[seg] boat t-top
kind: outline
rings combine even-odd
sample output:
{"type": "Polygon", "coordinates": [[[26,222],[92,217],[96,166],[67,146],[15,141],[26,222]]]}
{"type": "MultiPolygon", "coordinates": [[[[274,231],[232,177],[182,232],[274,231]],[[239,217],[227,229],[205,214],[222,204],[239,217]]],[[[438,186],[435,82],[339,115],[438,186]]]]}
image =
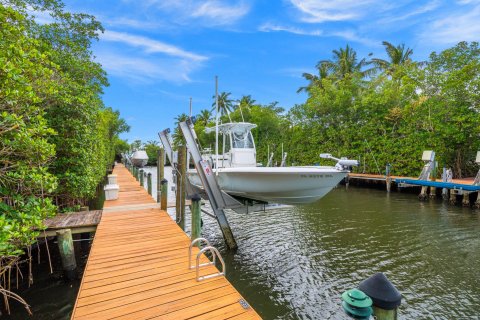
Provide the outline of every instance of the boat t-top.
{"type": "MultiPolygon", "coordinates": [[[[210,162],[220,187],[224,191],[233,196],[265,202],[287,204],[303,204],[315,202],[321,198],[336,186],[348,173],[347,167],[358,164],[356,160],[337,159],[326,153],[323,157],[338,160],[337,166],[303,166],[281,167],[264,167],[257,164],[255,144],[251,130],[257,128],[255,124],[244,122],[229,122],[205,129],[206,133],[215,132],[222,136],[222,154],[214,155],[205,153],[204,158],[210,162]]],[[[196,169],[188,170],[189,181],[195,186],[203,187],[196,169]]]]}

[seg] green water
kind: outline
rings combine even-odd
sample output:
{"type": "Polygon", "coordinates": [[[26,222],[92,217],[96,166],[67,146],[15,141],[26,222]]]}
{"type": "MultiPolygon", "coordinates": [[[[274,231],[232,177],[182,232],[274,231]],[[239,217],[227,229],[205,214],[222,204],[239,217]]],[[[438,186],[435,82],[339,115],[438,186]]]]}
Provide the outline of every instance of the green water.
{"type": "Polygon", "coordinates": [[[309,206],[284,208],[266,212],[244,215],[230,214],[229,219],[240,247],[234,255],[226,251],[221,237],[214,222],[206,220],[205,235],[221,248],[227,262],[227,274],[229,279],[265,319],[345,319],[340,306],[340,293],[357,285],[363,280],[377,272],[384,272],[402,293],[404,299],[399,311],[400,319],[478,319],[480,315],[480,276],[478,272],[480,265],[480,213],[468,208],[452,207],[441,201],[419,202],[414,194],[391,193],[377,190],[341,187],[333,191],[317,203],[309,206]]]}
{"type": "MultiPolygon", "coordinates": [[[[343,291],[357,286],[359,282],[377,272],[384,272],[404,297],[399,312],[399,319],[478,319],[480,314],[480,277],[478,271],[480,264],[480,212],[467,208],[450,206],[440,200],[419,202],[414,194],[390,193],[378,190],[339,187],[317,203],[309,206],[287,207],[260,213],[240,214],[229,212],[228,216],[239,246],[235,253],[226,251],[221,234],[215,221],[205,215],[203,235],[221,250],[227,265],[227,277],[264,319],[347,319],[340,308],[340,296],[343,291]]],[[[34,309],[34,319],[68,319],[79,283],[66,284],[60,279],[46,275],[38,278],[34,288],[28,289],[27,299],[34,309]]],[[[27,315],[15,304],[15,319],[24,319],[27,315]]]]}

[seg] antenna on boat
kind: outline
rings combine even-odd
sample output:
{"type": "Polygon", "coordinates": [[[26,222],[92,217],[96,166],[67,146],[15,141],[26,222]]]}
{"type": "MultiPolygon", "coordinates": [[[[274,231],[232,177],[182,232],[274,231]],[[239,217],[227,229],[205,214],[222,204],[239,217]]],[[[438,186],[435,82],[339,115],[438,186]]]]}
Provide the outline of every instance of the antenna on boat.
{"type": "Polygon", "coordinates": [[[189,116],[191,120],[192,118],[192,97],[190,97],[189,112],[189,116]]]}
{"type": "Polygon", "coordinates": [[[241,102],[238,103],[238,104],[240,111],[243,123],[244,122],[245,122],[241,106],[241,102]]]}
{"type": "Polygon", "coordinates": [[[215,133],[216,131],[215,144],[215,163],[216,173],[218,176],[218,131],[219,119],[218,112],[219,114],[218,103],[218,76],[215,76],[215,96],[216,116],[216,126],[215,133]]]}

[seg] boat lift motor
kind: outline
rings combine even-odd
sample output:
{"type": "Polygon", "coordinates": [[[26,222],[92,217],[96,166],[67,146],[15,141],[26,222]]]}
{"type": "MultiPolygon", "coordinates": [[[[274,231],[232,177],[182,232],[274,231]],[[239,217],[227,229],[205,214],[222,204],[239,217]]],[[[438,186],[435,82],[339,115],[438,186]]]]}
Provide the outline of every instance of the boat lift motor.
{"type": "Polygon", "coordinates": [[[431,151],[424,151],[422,155],[422,160],[426,162],[419,177],[419,180],[429,180],[431,173],[434,168],[435,164],[435,152],[430,150],[431,151]]]}
{"type": "Polygon", "coordinates": [[[319,158],[330,159],[337,161],[337,164],[334,166],[339,170],[349,170],[350,167],[359,165],[358,160],[352,160],[348,159],[345,157],[337,158],[328,153],[322,153],[319,158]]]}

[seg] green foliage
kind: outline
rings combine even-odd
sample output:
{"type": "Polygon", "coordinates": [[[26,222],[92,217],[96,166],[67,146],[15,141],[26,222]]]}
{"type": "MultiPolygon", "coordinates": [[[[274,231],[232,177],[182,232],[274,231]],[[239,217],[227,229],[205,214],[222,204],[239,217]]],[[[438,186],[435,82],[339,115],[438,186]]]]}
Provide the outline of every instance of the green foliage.
{"type": "Polygon", "coordinates": [[[158,141],[148,141],[144,144],[144,148],[146,152],[149,159],[148,160],[147,165],[150,166],[156,166],[157,164],[157,158],[159,149],[160,149],[158,141]]]}
{"type": "Polygon", "coordinates": [[[81,205],[94,196],[97,185],[105,177],[106,169],[112,165],[116,150],[119,134],[130,129],[118,112],[104,106],[101,99],[102,89],[107,84],[105,71],[94,61],[89,47],[103,29],[93,16],[82,14],[71,14],[63,11],[63,4],[55,0],[0,1],[0,197],[0,255],[2,259],[20,254],[25,247],[32,244],[43,227],[42,222],[46,217],[54,215],[56,211],[81,205]],[[50,12],[53,23],[38,25],[29,14],[32,8],[39,11],[50,12]]]}
{"type": "MultiPolygon", "coordinates": [[[[391,164],[392,175],[418,176],[423,164],[420,159],[424,150],[435,150],[440,166],[452,167],[455,177],[473,175],[479,169],[473,162],[476,151],[480,149],[480,109],[480,50],[477,43],[461,43],[440,53],[432,53],[428,61],[418,62],[412,60],[412,50],[402,45],[395,46],[385,41],[387,60],[376,58],[371,61],[357,58],[356,52],[349,46],[333,51],[333,59],[321,61],[317,64],[318,74],[302,74],[309,83],[298,90],[308,93],[306,103],[295,106],[286,114],[274,104],[268,105],[257,104],[249,95],[238,100],[241,107],[231,111],[229,117],[224,112],[220,122],[243,121],[255,123],[258,127],[252,131],[257,146],[257,160],[265,164],[268,158],[267,149],[274,153],[274,163],[281,160],[281,146],[288,155],[288,163],[297,165],[332,164],[330,160],[319,159],[319,153],[325,152],[361,160],[360,170],[369,173],[384,173],[386,164],[391,164]],[[373,62],[375,69],[368,68],[373,62]]],[[[203,110],[197,117],[195,129],[203,147],[215,148],[215,136],[204,132],[205,128],[215,125],[210,112],[203,110]]],[[[224,93],[231,107],[232,101],[228,98],[229,94],[224,93]]],[[[186,115],[182,115],[177,120],[185,119],[186,115]]]]}
{"type": "Polygon", "coordinates": [[[51,200],[46,197],[55,191],[57,180],[46,168],[55,154],[55,146],[48,141],[49,136],[55,136],[55,131],[49,128],[42,105],[45,96],[56,92],[55,84],[52,78],[54,68],[46,55],[39,50],[39,42],[26,36],[25,32],[28,25],[24,17],[13,9],[0,6],[0,164],[0,195],[2,199],[0,203],[0,254],[2,258],[20,254],[23,248],[33,243],[37,233],[34,229],[42,229],[42,219],[55,213],[55,209],[51,200]]]}

